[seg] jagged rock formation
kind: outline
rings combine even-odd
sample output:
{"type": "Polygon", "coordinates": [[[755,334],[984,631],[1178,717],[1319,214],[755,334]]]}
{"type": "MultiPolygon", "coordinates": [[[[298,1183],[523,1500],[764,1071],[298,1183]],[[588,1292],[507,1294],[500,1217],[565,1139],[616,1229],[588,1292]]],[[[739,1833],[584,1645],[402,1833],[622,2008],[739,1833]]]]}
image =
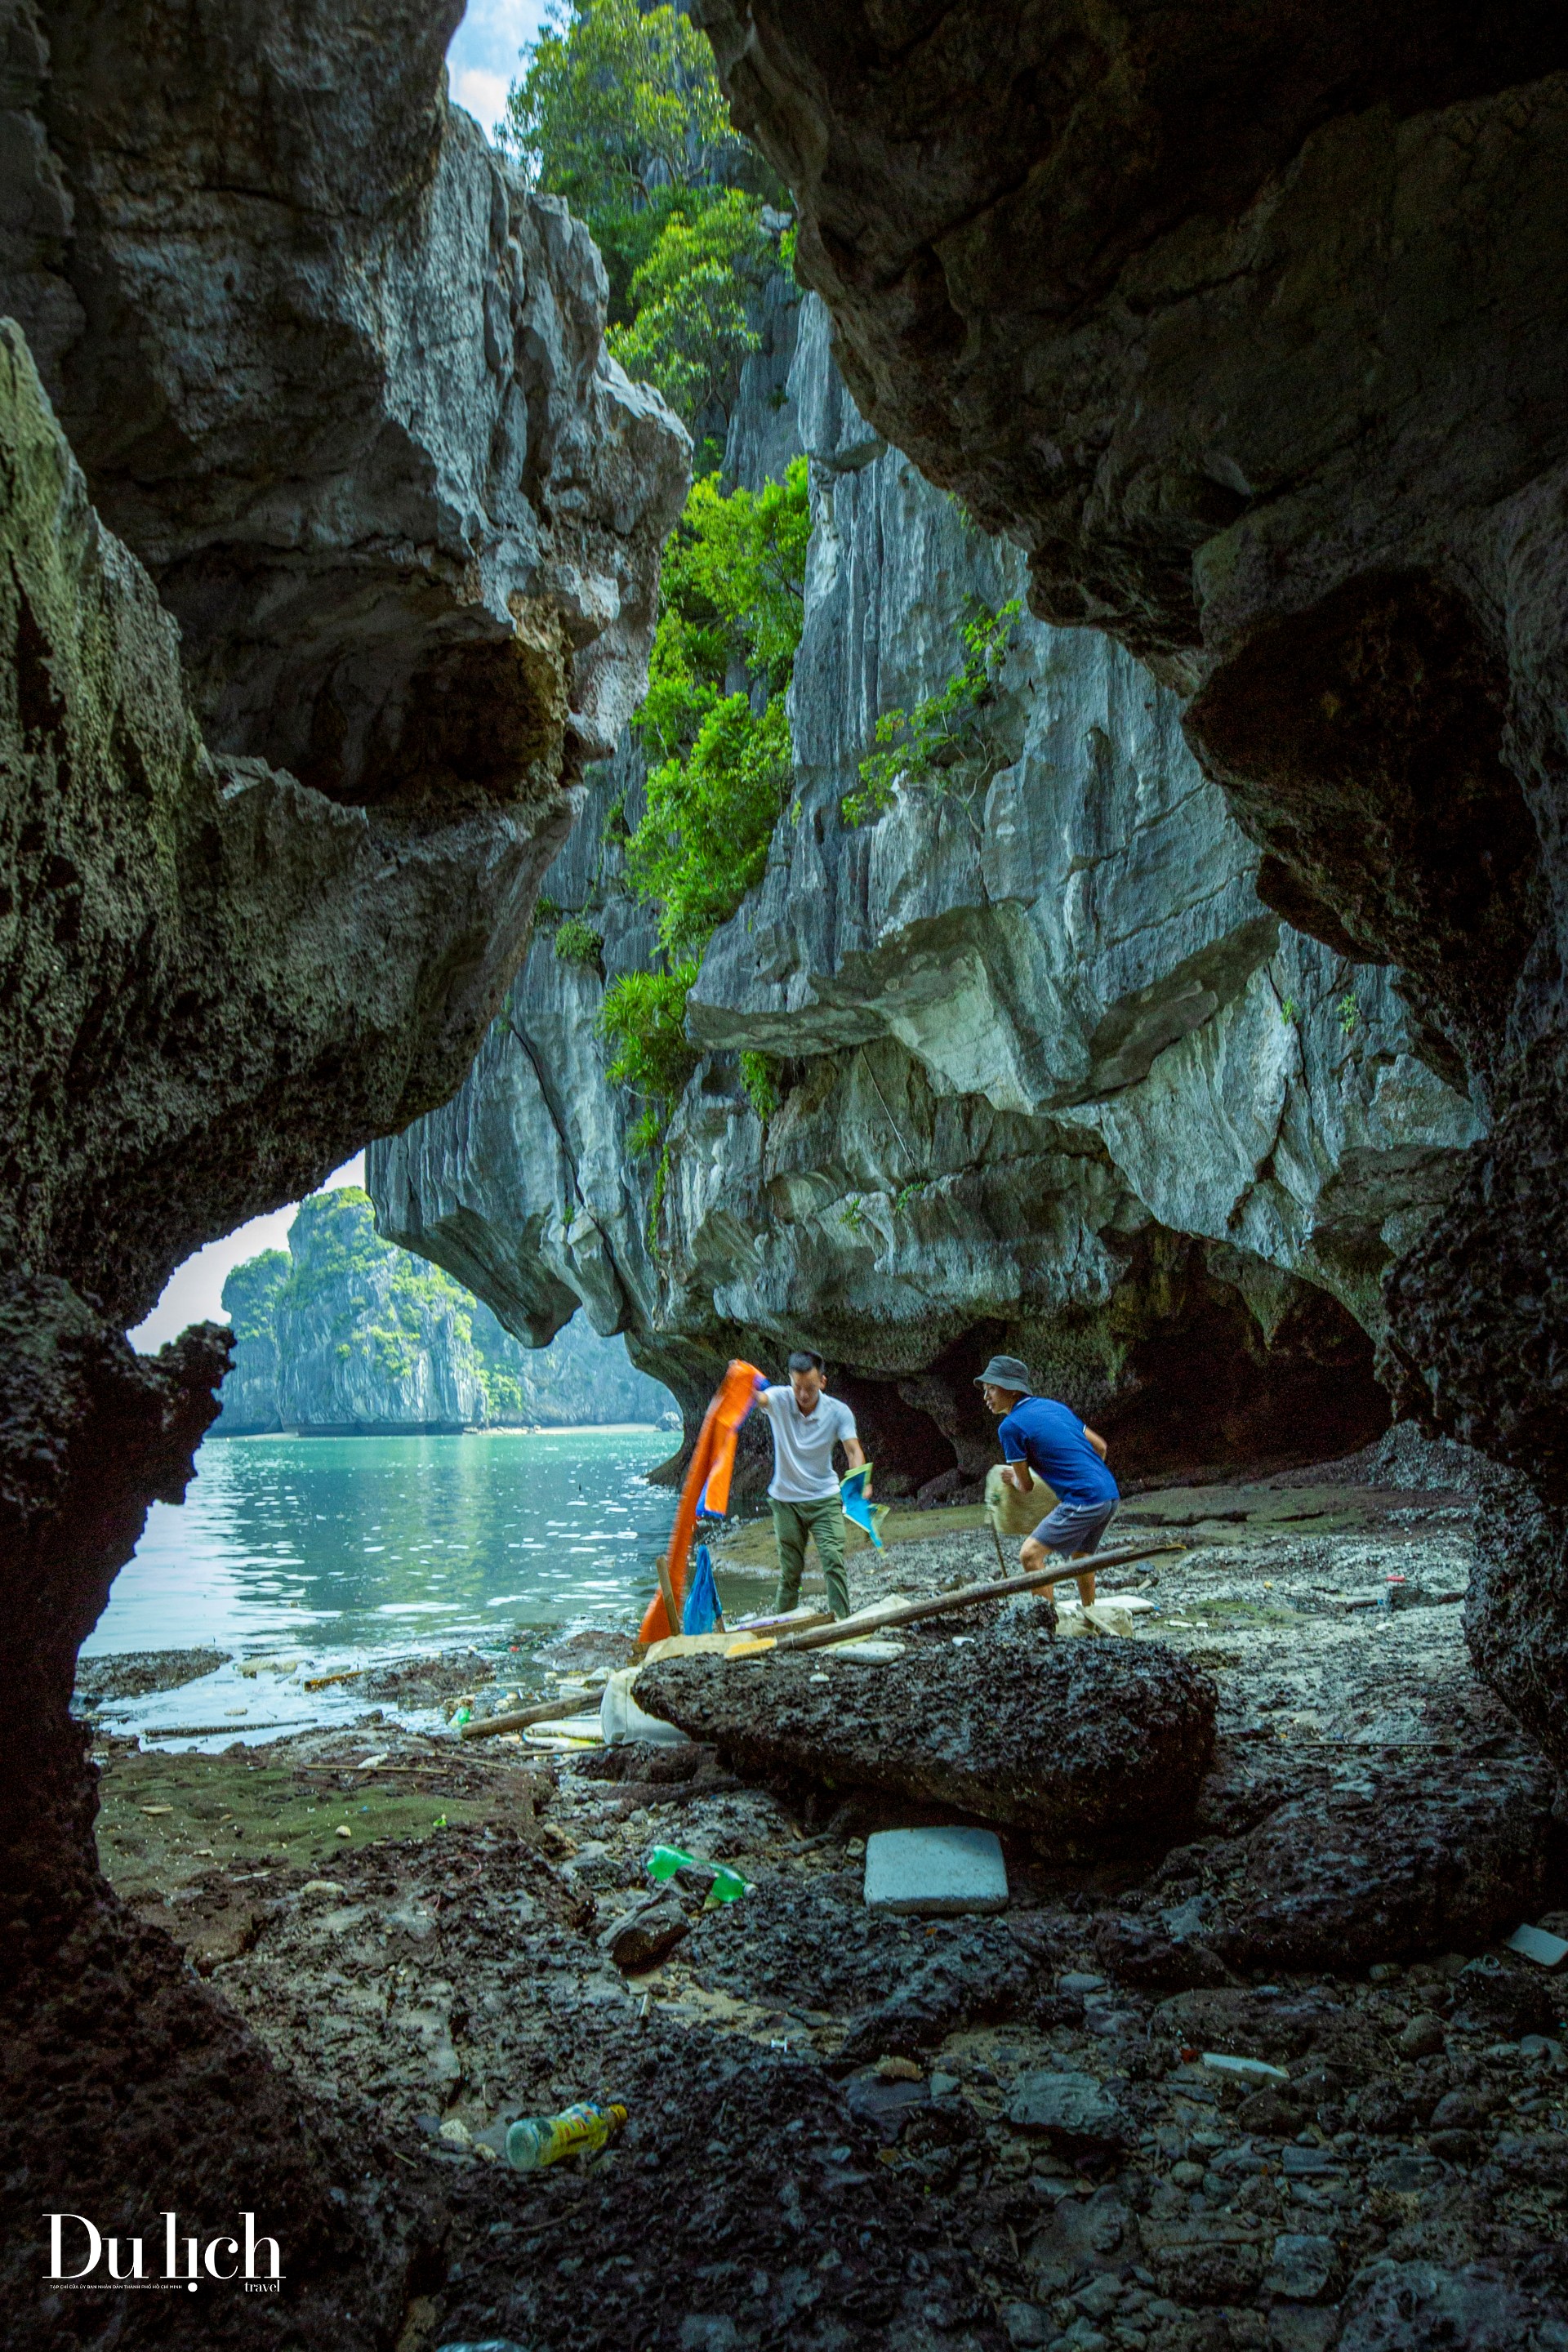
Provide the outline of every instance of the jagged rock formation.
{"type": "Polygon", "coordinates": [[[580,1318],[566,1326],[549,1349],[526,1349],[500,1327],[491,1311],[439,1270],[385,1242],[376,1234],[369,1196],[357,1187],[342,1187],[304,1202],[289,1233],[288,1251],[271,1251],[236,1268],[224,1285],[223,1303],[235,1332],[234,1362],[222,1389],[216,1435],[290,1431],[342,1433],[658,1421],[669,1407],[668,1393],[629,1366],[618,1343],[599,1340],[580,1318]]]}
{"type": "MultiPolygon", "coordinates": [[[[529,197],[465,120],[446,109],[428,24],[394,70],[338,11],[286,37],[214,9],[210,57],[184,18],[59,9],[13,16],[18,113],[6,158],[54,186],[58,232],[12,251],[0,298],[32,320],[100,490],[180,607],[215,760],[186,699],[174,627],[142,566],[101,527],[15,326],[5,331],[1,394],[7,556],[6,1181],[0,1202],[0,1260],[17,1278],[66,1284],[97,1302],[108,1350],[199,1242],[303,1192],[372,1132],[395,1128],[451,1091],[514,965],[539,873],[571,826],[580,752],[599,747],[639,689],[660,543],[680,499],[688,442],[671,415],[600,354],[605,283],[597,255],[558,205],[529,197]],[[150,76],[177,80],[191,108],[142,107],[150,76]],[[230,140],[274,136],[247,180],[230,140]],[[245,90],[227,126],[199,111],[213,107],[245,90]]],[[[37,1689],[38,1660],[12,1661],[11,1720],[63,1736],[69,1676],[37,1689]]],[[[24,1417],[16,1431],[14,1510],[32,1525],[24,1417]]],[[[26,1811],[29,1773],[7,1774],[7,1802],[26,1811]]],[[[221,1369],[210,1342],[197,1391],[221,1369]]]]}
{"type": "Polygon", "coordinates": [[[1408,1400],[1533,1483],[1542,1507],[1522,1567],[1491,1549],[1471,1631],[1479,1664],[1562,1762],[1568,1762],[1564,1313],[1556,1273],[1564,1112],[1563,805],[1564,752],[1563,470],[1568,448],[1562,176],[1568,142],[1568,32],[1558,11],[1314,7],[1289,26],[1236,9],[1100,21],[1070,5],[974,1],[937,13],[701,0],[737,117],[787,180],[801,208],[800,268],[833,310],[847,376],[873,423],[1028,550],[1034,610],[1108,628],[1188,694],[1187,738],[1264,856],[1261,895],[1293,923],[1342,951],[1394,962],[1423,1018],[1491,1095],[1495,1123],[1440,1221],[1390,1281],[1391,1351],[1408,1400]],[[1500,1605],[1511,1580],[1523,1614],[1500,1605]]]}
{"type": "MultiPolygon", "coordinates": [[[[157,1497],[178,1500],[226,1363],[226,1333],[205,1326],[148,1361],[122,1339],[194,1246],[307,1191],[372,1134],[399,1127],[450,1093],[516,964],[539,875],[572,824],[580,757],[603,746],[641,688],[660,543],[681,499],[689,444],[672,416],[602,357],[603,269],[560,205],[531,200],[441,94],[440,50],[454,12],[303,10],[32,7],[7,10],[0,362],[0,1301],[5,1333],[0,1496],[8,1619],[0,1654],[0,1883],[8,1959],[36,1970],[6,2032],[15,2083],[75,2078],[39,1994],[61,1936],[103,1934],[102,1968],[169,1971],[105,1924],[85,1731],[68,1714],[75,1653],[157,1497]],[[82,446],[85,481],[46,393],[82,446]],[[41,383],[16,317],[38,336],[41,383]]],[[[227,2093],[172,2043],[155,2070],[130,2044],[92,2063],[132,2186],[201,2209],[200,2154],[227,2093]],[[182,2108],[174,2146],[143,2097],[182,2108]]],[[[68,2202],[46,2172],[6,2167],[37,2210],[68,2202]]],[[[281,2095],[257,2129],[288,2129],[281,2095]]]]}
{"type": "Polygon", "coordinates": [[[130,0],[104,8],[18,3],[10,16],[14,132],[5,147],[10,244],[5,285],[101,514],[144,562],[179,624],[197,709],[212,749],[259,756],[348,803],[489,803],[552,791],[577,757],[605,753],[638,694],[658,557],[679,476],[668,410],[600,355],[606,284],[589,235],[559,201],[531,196],[444,94],[442,57],[462,9],[456,0],[398,0],[369,16],[311,0],[278,27],[265,12],[205,0],[193,11],[130,0]]]}
{"type": "Polygon", "coordinates": [[[1045,1853],[1087,1858],[1129,1843],[1168,1842],[1188,1823],[1213,1747],[1215,1697],[1210,1679],[1170,1651],[1148,1643],[1054,1640],[1033,1611],[975,1633],[973,1657],[953,1648],[946,1633],[904,1640],[904,1657],[870,1665],[817,1652],[768,1658],[760,1669],[703,1655],[660,1659],[637,1675],[637,1704],[718,1749],[721,1760],[761,1779],[805,1779],[837,1791],[868,1788],[904,1801],[933,1803],[1028,1831],[1045,1853]]]}
{"type": "MultiPolygon", "coordinates": [[[[676,1118],[651,1249],[653,1165],[628,1160],[629,1104],[606,1083],[594,1026],[602,982],[540,939],[455,1103],[373,1154],[370,1178],[389,1231],[434,1255],[536,1337],[581,1298],[696,1411],[728,1353],[770,1362],[802,1339],[824,1348],[863,1418],[888,1491],[994,1458],[994,1429],[974,1401],[970,1375],[994,1345],[1022,1353],[1111,1434],[1125,1475],[1270,1454],[1307,1460],[1375,1435],[1387,1412],[1370,1370],[1383,1271],[1446,1197],[1461,1150],[1483,1130],[1478,1108],[1434,1072],[1388,974],[1289,929],[1257,894],[1258,856],[1182,740],[1179,699],[1109,638],[1019,618],[989,714],[983,766],[900,793],[879,821],[855,829],[840,814],[882,709],[914,705],[954,671],[967,599],[998,610],[1026,588],[1023,557],[984,534],[864,421],[832,363],[824,307],[804,304],[786,399],[811,461],[814,530],[792,703],[796,791],[761,886],[710,943],[689,1007],[689,1032],[709,1053],[676,1118]],[[778,1057],[784,1099],[764,1129],[736,1075],[741,1051],[778,1057]]],[[[616,889],[616,807],[636,819],[640,772],[631,746],[591,788],[589,813],[544,886],[563,908],[591,907],[606,977],[647,960],[651,925],[616,889]]],[[[775,436],[778,410],[742,393],[729,467],[745,479],[753,465],[746,418],[775,436]]]]}

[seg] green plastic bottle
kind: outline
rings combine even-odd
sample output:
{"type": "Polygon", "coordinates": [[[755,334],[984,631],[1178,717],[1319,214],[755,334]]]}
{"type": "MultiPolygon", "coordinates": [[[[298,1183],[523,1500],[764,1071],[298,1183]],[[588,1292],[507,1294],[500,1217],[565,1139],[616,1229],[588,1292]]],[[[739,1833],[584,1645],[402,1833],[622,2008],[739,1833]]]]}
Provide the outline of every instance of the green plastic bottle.
{"type": "Polygon", "coordinates": [[[683,1867],[693,1866],[714,1873],[712,1883],[706,1898],[704,1908],[734,1902],[749,1891],[748,1882],[725,1865],[702,1862],[679,1849],[659,1845],[653,1848],[647,1864],[649,1875],[658,1883],[667,1883],[683,1867]]]}
{"type": "Polygon", "coordinates": [[[510,2168],[525,2173],[543,2168],[565,2157],[580,2153],[593,2153],[603,2147],[626,2119],[626,2106],[616,2103],[578,2102],[555,2116],[518,2119],[510,2126],[506,2138],[506,2157],[510,2168]]]}

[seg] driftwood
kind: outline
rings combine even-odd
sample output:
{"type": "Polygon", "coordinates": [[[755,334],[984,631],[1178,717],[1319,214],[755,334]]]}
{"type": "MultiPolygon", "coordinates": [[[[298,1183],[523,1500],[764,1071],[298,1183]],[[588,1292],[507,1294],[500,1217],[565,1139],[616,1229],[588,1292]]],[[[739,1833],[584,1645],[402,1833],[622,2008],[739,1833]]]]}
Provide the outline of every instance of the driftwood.
{"type": "Polygon", "coordinates": [[[1084,1557],[1050,1569],[961,1588],[930,1598],[880,1610],[869,1610],[826,1627],[784,1636],[775,1644],[779,1653],[795,1653],[881,1634],[900,1626],[1016,1594],[1036,1591],[1089,1572],[1186,1549],[1179,1540],[1169,1538],[1084,1557]]]}
{"type": "Polygon", "coordinates": [[[564,1720],[598,1709],[604,1694],[602,1689],[585,1696],[549,1700],[524,1708],[474,1720],[458,1727],[458,1738],[468,1741],[550,1720],[564,1720]]]}

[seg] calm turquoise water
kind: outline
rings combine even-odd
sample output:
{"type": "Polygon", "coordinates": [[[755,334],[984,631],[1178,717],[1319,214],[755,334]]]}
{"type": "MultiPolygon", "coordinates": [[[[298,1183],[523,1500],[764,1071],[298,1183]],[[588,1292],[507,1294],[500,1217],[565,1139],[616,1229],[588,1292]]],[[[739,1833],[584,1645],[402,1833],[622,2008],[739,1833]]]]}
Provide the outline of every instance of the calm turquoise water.
{"type": "Polygon", "coordinates": [[[125,1728],[232,1718],[236,1729],[354,1712],[351,1693],[304,1695],[300,1676],[379,1654],[410,1655],[461,1643],[502,1645],[513,1625],[636,1624],[656,1586],[654,1563],[670,1528],[676,1496],[646,1478],[675,1442],[660,1430],[624,1428],[420,1437],[216,1439],[204,1444],[184,1507],[153,1506],[142,1546],[116,1581],[106,1613],[84,1646],[83,1656],[214,1644],[237,1657],[222,1674],[114,1711],[125,1728]],[[290,1671],[240,1676],[238,1664],[259,1657],[300,1662],[290,1671]]]}

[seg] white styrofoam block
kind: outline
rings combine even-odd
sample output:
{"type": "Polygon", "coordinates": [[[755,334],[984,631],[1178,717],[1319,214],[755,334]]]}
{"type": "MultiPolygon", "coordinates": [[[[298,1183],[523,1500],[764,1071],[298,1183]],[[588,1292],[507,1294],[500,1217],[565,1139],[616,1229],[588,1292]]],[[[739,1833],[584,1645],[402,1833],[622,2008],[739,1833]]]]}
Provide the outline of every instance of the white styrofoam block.
{"type": "Polygon", "coordinates": [[[1568,1956],[1568,1941],[1548,1930],[1526,1924],[1520,1927],[1509,1939],[1507,1948],[1549,1969],[1556,1969],[1568,1956]]]}
{"type": "Polygon", "coordinates": [[[998,1837],[988,1830],[950,1827],[877,1832],[867,1840],[864,1897],[868,1909],[893,1914],[944,1916],[999,1912],[1007,1906],[1008,1888],[1005,1860],[998,1837]]]}

